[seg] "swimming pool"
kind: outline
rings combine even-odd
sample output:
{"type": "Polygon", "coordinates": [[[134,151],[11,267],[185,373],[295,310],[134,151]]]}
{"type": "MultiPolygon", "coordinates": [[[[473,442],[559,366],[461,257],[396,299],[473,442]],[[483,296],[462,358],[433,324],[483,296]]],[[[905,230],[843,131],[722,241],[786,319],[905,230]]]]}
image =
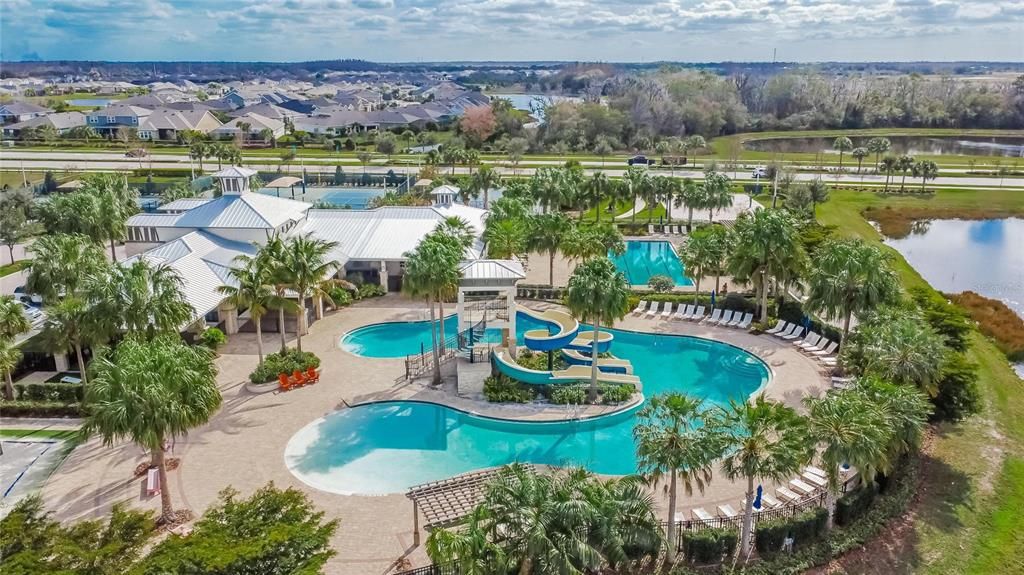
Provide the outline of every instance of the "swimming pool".
{"type": "Polygon", "coordinates": [[[672,278],[677,286],[692,286],[693,282],[685,275],[683,265],[677,256],[670,242],[664,241],[627,241],[625,251],[621,254],[609,254],[616,267],[625,274],[630,285],[647,285],[651,277],[655,275],[664,275],[672,278]]]}
{"type": "MultiPolygon", "coordinates": [[[[546,423],[502,420],[478,416],[435,404],[410,401],[393,401],[367,404],[333,413],[308,425],[293,436],[285,449],[285,464],[299,479],[320,490],[343,494],[380,494],[404,492],[410,486],[478,469],[517,461],[553,465],[578,464],[598,473],[620,475],[636,472],[636,461],[632,433],[637,407],[617,414],[585,420],[546,423]]],[[[703,398],[711,405],[725,405],[730,400],[743,400],[769,382],[769,367],[749,353],[732,345],[694,337],[612,330],[615,336],[612,353],[633,362],[634,373],[642,379],[645,397],[673,390],[703,398]]],[[[349,351],[372,357],[398,357],[419,352],[420,343],[429,342],[429,322],[398,322],[368,326],[345,335],[340,344],[349,351]]],[[[544,325],[521,312],[517,317],[517,335],[544,325]]],[[[455,316],[446,319],[446,329],[455,330],[455,316]]],[[[498,337],[496,329],[484,337],[498,337]]]]}

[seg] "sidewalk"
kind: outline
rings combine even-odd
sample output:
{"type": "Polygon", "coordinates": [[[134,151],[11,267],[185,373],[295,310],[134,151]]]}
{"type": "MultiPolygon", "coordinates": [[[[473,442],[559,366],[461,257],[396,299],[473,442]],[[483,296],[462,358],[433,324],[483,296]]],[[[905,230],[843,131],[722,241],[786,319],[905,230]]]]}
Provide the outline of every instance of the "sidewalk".
{"type": "Polygon", "coordinates": [[[84,420],[77,418],[0,418],[0,429],[9,430],[29,430],[33,431],[42,430],[64,431],[65,430],[76,430],[82,426],[84,420]]]}

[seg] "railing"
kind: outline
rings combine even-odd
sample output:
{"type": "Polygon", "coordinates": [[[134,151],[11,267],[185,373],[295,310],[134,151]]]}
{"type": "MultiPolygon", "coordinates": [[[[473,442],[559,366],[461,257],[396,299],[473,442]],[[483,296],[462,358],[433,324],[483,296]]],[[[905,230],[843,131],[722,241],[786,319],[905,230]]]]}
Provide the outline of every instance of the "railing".
{"type": "MultiPolygon", "coordinates": [[[[478,356],[482,361],[488,358],[489,350],[473,350],[472,344],[481,339],[486,328],[486,317],[462,332],[446,336],[443,343],[443,351],[438,358],[440,363],[443,364],[454,359],[461,350],[471,349],[470,361],[477,361],[478,356]],[[471,355],[475,352],[482,352],[482,355],[471,355]]],[[[424,349],[418,354],[407,355],[405,359],[405,374],[395,381],[404,381],[423,375],[433,368],[434,355],[432,350],[424,349]]]]}
{"type": "Polygon", "coordinates": [[[394,575],[460,575],[461,572],[455,563],[441,565],[433,564],[395,573],[394,575]]]}

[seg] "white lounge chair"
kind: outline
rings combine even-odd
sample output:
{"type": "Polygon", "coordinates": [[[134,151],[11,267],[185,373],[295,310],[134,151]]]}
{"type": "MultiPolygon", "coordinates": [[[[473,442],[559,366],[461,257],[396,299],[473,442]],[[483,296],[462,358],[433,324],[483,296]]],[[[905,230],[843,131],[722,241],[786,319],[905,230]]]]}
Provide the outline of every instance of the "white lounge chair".
{"type": "Polygon", "coordinates": [[[655,233],[655,227],[653,224],[649,224],[648,227],[648,234],[650,235],[654,235],[655,233]]]}
{"type": "Polygon", "coordinates": [[[838,343],[833,341],[828,344],[823,350],[813,351],[811,353],[816,356],[821,357],[827,357],[833,355],[838,347],[838,343]]]}
{"type": "Polygon", "coordinates": [[[780,486],[776,488],[776,495],[783,500],[787,502],[792,502],[797,500],[802,497],[796,493],[788,488],[784,486],[780,486]]]}
{"type": "Polygon", "coordinates": [[[645,300],[640,300],[637,307],[631,312],[634,314],[639,314],[645,312],[648,305],[648,302],[645,300]]]}
{"type": "Polygon", "coordinates": [[[812,346],[822,337],[815,332],[810,331],[801,339],[793,341],[793,345],[801,348],[805,346],[812,346]]]}
{"type": "Polygon", "coordinates": [[[651,306],[646,313],[646,317],[651,318],[655,316],[659,313],[661,308],[662,302],[652,302],[651,306]]]}
{"type": "Polygon", "coordinates": [[[693,313],[685,318],[692,321],[698,321],[702,320],[705,316],[705,306],[698,306],[693,313]]]}
{"type": "Polygon", "coordinates": [[[726,518],[736,518],[739,514],[729,504],[717,505],[718,516],[726,518]]]}
{"type": "Polygon", "coordinates": [[[711,315],[701,321],[702,325],[703,323],[714,324],[716,323],[721,319],[722,311],[719,307],[718,309],[714,309],[711,315]]]}
{"type": "Polygon", "coordinates": [[[814,353],[820,351],[826,348],[831,341],[827,339],[827,337],[822,336],[815,345],[812,346],[802,347],[801,351],[808,353],[814,353]]]}
{"type": "Polygon", "coordinates": [[[761,500],[762,504],[762,509],[767,508],[772,508],[779,507],[781,504],[776,498],[766,492],[762,492],[761,500]]]}
{"type": "Polygon", "coordinates": [[[673,319],[680,320],[685,319],[692,313],[694,309],[694,305],[686,305],[680,304],[676,312],[673,316],[673,319]]]}
{"type": "Polygon", "coordinates": [[[729,322],[730,322],[734,313],[732,310],[725,310],[722,315],[718,322],[713,322],[720,326],[725,326],[729,322]]]}
{"type": "Polygon", "coordinates": [[[763,333],[772,335],[776,334],[782,331],[788,327],[789,323],[783,320],[778,320],[777,324],[772,328],[767,330],[763,333]]]}
{"type": "Polygon", "coordinates": [[[735,326],[739,329],[745,329],[743,330],[749,329],[753,319],[753,313],[746,313],[740,322],[735,326]]]}
{"type": "Polygon", "coordinates": [[[664,309],[661,314],[661,316],[664,320],[670,318],[673,312],[673,303],[668,301],[665,305],[664,309]]]}
{"type": "Polygon", "coordinates": [[[801,474],[802,481],[804,481],[819,488],[824,488],[828,485],[827,479],[810,472],[805,471],[805,472],[801,474]]]}
{"type": "Polygon", "coordinates": [[[796,324],[789,324],[789,326],[783,331],[778,332],[772,335],[778,338],[782,338],[795,332],[800,327],[796,324]]]}
{"type": "Polygon", "coordinates": [[[825,471],[817,467],[808,465],[804,467],[804,471],[812,473],[819,476],[826,479],[827,475],[825,471]]]}
{"type": "Polygon", "coordinates": [[[693,508],[691,511],[692,518],[695,520],[704,521],[711,521],[713,518],[705,509],[697,507],[699,508],[693,508]]]}
{"type": "Polygon", "coordinates": [[[732,320],[727,323],[725,327],[734,327],[738,326],[741,321],[743,317],[743,313],[739,311],[736,311],[733,316],[732,320]]]}
{"type": "Polygon", "coordinates": [[[795,340],[801,337],[806,330],[802,327],[798,326],[797,329],[789,334],[782,336],[781,335],[782,339],[790,341],[795,340]]]}
{"type": "Polygon", "coordinates": [[[820,357],[819,360],[822,364],[828,367],[836,367],[838,362],[837,358],[833,357],[820,357]]]}
{"type": "Polygon", "coordinates": [[[681,234],[681,226],[677,225],[674,225],[673,228],[673,233],[677,235],[681,234]]]}
{"type": "Polygon", "coordinates": [[[794,478],[789,482],[789,486],[796,492],[805,495],[809,495],[813,493],[816,489],[815,487],[805,482],[798,478],[794,478]]]}

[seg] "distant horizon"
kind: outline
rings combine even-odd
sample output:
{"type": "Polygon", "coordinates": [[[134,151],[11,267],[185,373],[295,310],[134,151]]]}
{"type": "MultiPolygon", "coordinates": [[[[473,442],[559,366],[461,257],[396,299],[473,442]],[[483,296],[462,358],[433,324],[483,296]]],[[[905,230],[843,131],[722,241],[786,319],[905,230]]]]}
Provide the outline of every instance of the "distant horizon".
{"type": "Polygon", "coordinates": [[[156,64],[311,64],[321,62],[362,62],[370,64],[395,65],[484,65],[492,64],[555,65],[619,65],[628,66],[677,65],[752,64],[760,65],[873,64],[995,64],[1024,65],[1024,56],[1020,60],[976,59],[923,60],[919,59],[901,60],[739,60],[732,59],[710,60],[586,60],[580,59],[560,60],[556,59],[542,60],[517,59],[451,60],[388,60],[357,58],[329,58],[274,60],[270,59],[237,60],[157,59],[117,60],[60,58],[56,59],[29,59],[13,60],[0,57],[0,63],[22,64],[45,63],[156,64]]]}

